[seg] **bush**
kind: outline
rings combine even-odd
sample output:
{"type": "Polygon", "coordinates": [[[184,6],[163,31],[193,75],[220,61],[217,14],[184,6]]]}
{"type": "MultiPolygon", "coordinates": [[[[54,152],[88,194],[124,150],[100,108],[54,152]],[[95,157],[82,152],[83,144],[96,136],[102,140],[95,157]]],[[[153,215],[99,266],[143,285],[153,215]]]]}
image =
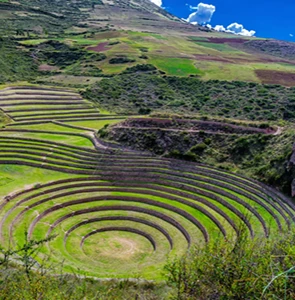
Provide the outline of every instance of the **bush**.
{"type": "Polygon", "coordinates": [[[108,130],[107,130],[109,126],[109,124],[105,124],[104,127],[99,130],[98,129],[98,133],[97,131],[99,137],[101,138],[105,138],[108,134],[108,130]]]}
{"type": "MultiPolygon", "coordinates": [[[[88,89],[87,93],[93,95],[90,99],[98,102],[106,108],[119,113],[131,113],[133,114],[138,112],[138,105],[134,104],[143,99],[145,106],[154,111],[161,107],[161,111],[189,114],[224,116],[232,118],[256,120],[266,120],[295,119],[295,105],[288,99],[294,97],[294,92],[286,88],[272,90],[272,94],[277,98],[276,102],[271,99],[266,99],[262,85],[257,84],[239,83],[231,83],[219,81],[202,81],[194,77],[189,77],[183,78],[164,75],[160,70],[156,70],[153,65],[145,64],[139,64],[139,65],[127,68],[122,74],[114,76],[111,80],[103,80],[88,89]],[[114,89],[118,91],[116,96],[109,92],[114,89]],[[259,95],[258,90],[262,90],[259,95]],[[137,102],[132,102],[135,98],[137,102]],[[120,106],[116,105],[120,102],[120,106]]],[[[115,63],[128,62],[130,58],[124,57],[117,57],[110,60],[111,63],[115,63]]]]}
{"type": "Polygon", "coordinates": [[[196,145],[191,148],[190,151],[193,153],[199,154],[199,155],[203,153],[203,152],[207,147],[208,146],[204,143],[200,143],[196,145]]]}
{"type": "Polygon", "coordinates": [[[120,64],[131,63],[135,62],[135,59],[131,59],[126,57],[118,57],[114,58],[111,58],[109,61],[110,64],[120,64]]]}
{"type": "Polygon", "coordinates": [[[122,72],[122,74],[126,74],[140,72],[150,72],[158,70],[156,68],[156,67],[151,64],[138,64],[138,65],[131,67],[128,68],[122,72]]]}
{"type": "Polygon", "coordinates": [[[274,234],[272,239],[260,238],[250,240],[245,228],[241,227],[238,238],[227,240],[220,238],[204,246],[196,246],[186,255],[180,259],[176,259],[167,263],[166,268],[168,282],[177,289],[176,299],[247,299],[294,299],[295,295],[294,287],[295,283],[294,271],[295,269],[294,264],[295,252],[294,248],[295,234],[294,230],[290,232],[274,234]]]}

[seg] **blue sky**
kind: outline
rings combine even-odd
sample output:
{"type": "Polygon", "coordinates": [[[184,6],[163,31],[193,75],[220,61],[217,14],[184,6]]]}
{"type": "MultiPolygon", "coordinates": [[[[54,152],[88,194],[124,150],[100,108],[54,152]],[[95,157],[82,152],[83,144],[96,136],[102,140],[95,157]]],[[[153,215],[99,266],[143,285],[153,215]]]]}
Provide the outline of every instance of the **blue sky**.
{"type": "MultiPolygon", "coordinates": [[[[249,0],[243,1],[235,0],[213,0],[209,1],[183,0],[162,0],[162,7],[164,7],[170,12],[179,17],[187,19],[190,14],[197,13],[190,18],[191,21],[201,21],[211,19],[208,23],[213,27],[220,25],[224,27],[215,27],[219,30],[228,30],[238,32],[241,34],[250,35],[255,31],[255,36],[262,37],[293,41],[295,42],[295,20],[294,16],[295,10],[295,0],[284,0],[280,1],[270,0],[249,0]],[[226,27],[234,23],[243,24],[243,28],[234,24],[229,28],[226,27]],[[207,5],[197,6],[202,3],[207,5]]],[[[161,3],[161,0],[150,0],[154,2],[161,3]]]]}

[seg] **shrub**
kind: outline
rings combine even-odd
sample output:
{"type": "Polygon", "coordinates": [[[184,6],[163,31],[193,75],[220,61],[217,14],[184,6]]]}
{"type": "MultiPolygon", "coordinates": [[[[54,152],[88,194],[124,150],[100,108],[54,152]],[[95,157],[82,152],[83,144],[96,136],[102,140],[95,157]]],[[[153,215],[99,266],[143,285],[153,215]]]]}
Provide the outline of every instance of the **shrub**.
{"type": "Polygon", "coordinates": [[[204,143],[200,143],[196,145],[191,148],[190,151],[193,153],[199,154],[199,155],[203,153],[203,152],[207,147],[208,146],[204,143]]]}
{"type": "Polygon", "coordinates": [[[110,64],[120,64],[131,63],[135,62],[135,59],[133,59],[125,57],[118,57],[114,58],[111,58],[109,61],[110,64]]]}
{"type": "Polygon", "coordinates": [[[98,135],[100,138],[104,138],[108,135],[108,131],[107,130],[109,126],[109,124],[105,124],[104,127],[99,130],[98,131],[98,135]]]}
{"type": "Polygon", "coordinates": [[[196,246],[186,255],[180,259],[176,259],[168,262],[165,269],[167,273],[168,282],[177,289],[176,299],[278,299],[294,299],[295,295],[294,284],[295,284],[294,269],[294,249],[295,235],[294,231],[282,233],[274,234],[272,239],[258,238],[253,240],[249,240],[246,230],[241,226],[237,240],[232,239],[228,240],[219,238],[204,246],[196,246]]]}
{"type": "Polygon", "coordinates": [[[131,67],[128,68],[122,72],[122,74],[126,74],[140,72],[149,72],[158,70],[156,68],[156,67],[151,64],[138,64],[138,65],[131,67]]]}

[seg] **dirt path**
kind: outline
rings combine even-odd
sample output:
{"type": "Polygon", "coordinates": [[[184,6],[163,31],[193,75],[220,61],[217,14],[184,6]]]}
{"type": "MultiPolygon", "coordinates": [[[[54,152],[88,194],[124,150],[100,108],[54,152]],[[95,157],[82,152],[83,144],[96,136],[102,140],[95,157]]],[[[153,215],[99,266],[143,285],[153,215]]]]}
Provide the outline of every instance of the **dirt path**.
{"type": "MultiPolygon", "coordinates": [[[[186,128],[186,129],[165,128],[155,127],[142,127],[130,126],[126,126],[119,124],[113,128],[132,129],[145,130],[147,131],[154,130],[172,132],[182,132],[184,131],[192,133],[199,133],[200,131],[211,134],[220,134],[231,135],[231,133],[228,133],[221,130],[211,131],[213,130],[199,130],[186,128]]],[[[275,132],[271,133],[264,133],[267,135],[271,134],[272,135],[279,135],[282,133],[283,127],[277,127],[277,129],[275,132]]]]}

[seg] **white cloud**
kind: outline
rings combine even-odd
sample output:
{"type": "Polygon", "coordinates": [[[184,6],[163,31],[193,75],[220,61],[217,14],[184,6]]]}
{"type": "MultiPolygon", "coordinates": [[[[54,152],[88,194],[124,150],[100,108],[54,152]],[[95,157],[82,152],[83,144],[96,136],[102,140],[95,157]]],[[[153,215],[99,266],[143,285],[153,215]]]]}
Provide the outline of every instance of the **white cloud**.
{"type": "Polygon", "coordinates": [[[248,36],[254,36],[256,32],[253,30],[248,31],[250,30],[245,29],[243,25],[236,23],[231,23],[227,28],[228,31],[239,35],[248,36]]]}
{"type": "Polygon", "coordinates": [[[216,25],[213,29],[217,31],[224,32],[226,31],[225,27],[222,25],[216,25]]]}
{"type": "MultiPolygon", "coordinates": [[[[242,24],[234,23],[231,24],[225,28],[223,25],[216,25],[214,28],[212,25],[208,24],[211,20],[217,8],[213,5],[201,3],[199,3],[196,7],[189,5],[191,6],[189,6],[191,10],[197,10],[190,14],[186,21],[194,25],[203,25],[210,29],[212,28],[217,31],[230,33],[243,36],[254,36],[256,32],[253,30],[246,30],[242,24]]],[[[157,1],[155,0],[150,0],[153,1],[157,1]]]]}
{"type": "Polygon", "coordinates": [[[292,34],[290,34],[290,37],[294,37],[294,35],[292,34]]]}
{"type": "Polygon", "coordinates": [[[162,0],[150,0],[150,1],[159,6],[163,5],[162,4],[162,0]]]}
{"type": "Polygon", "coordinates": [[[187,20],[188,22],[193,23],[204,24],[210,22],[213,15],[216,9],[217,8],[213,5],[206,4],[202,3],[199,3],[197,7],[190,6],[190,9],[195,10],[197,10],[196,11],[190,14],[187,20]]]}
{"type": "Polygon", "coordinates": [[[243,25],[241,24],[235,23],[231,23],[226,29],[224,26],[220,25],[217,25],[213,28],[217,31],[231,33],[238,35],[247,36],[254,36],[256,32],[253,30],[249,30],[245,29],[243,25]]]}

